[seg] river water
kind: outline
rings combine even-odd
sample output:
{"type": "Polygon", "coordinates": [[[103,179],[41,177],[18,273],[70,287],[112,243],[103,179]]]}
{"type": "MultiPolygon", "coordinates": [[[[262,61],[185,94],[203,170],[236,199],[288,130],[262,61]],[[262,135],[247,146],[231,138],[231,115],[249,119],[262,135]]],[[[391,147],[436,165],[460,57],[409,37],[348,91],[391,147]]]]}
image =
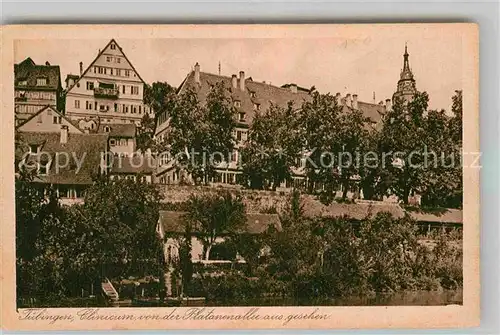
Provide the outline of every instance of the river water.
{"type": "Polygon", "coordinates": [[[460,288],[459,290],[429,291],[409,291],[393,293],[379,294],[368,296],[357,296],[337,298],[310,299],[276,298],[266,298],[232,301],[207,301],[206,306],[434,306],[455,304],[460,306],[463,302],[463,292],[460,288]]]}

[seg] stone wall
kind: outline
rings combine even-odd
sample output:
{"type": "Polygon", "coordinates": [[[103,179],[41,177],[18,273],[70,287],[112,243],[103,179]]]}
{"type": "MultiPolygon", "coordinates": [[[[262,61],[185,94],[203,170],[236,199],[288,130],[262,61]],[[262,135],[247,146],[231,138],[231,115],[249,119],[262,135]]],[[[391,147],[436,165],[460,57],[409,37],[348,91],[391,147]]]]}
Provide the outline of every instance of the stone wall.
{"type": "MultiPolygon", "coordinates": [[[[221,190],[227,190],[235,194],[240,194],[247,208],[247,212],[268,212],[276,210],[278,213],[282,210],[286,204],[290,196],[290,192],[282,191],[271,191],[249,190],[241,189],[236,187],[232,188],[225,187],[223,188],[219,188],[203,186],[191,186],[169,185],[161,185],[161,190],[164,197],[163,202],[166,203],[181,203],[187,201],[190,195],[201,195],[209,193],[214,193],[221,190]]],[[[304,195],[302,197],[308,197],[310,196],[304,195]]]]}

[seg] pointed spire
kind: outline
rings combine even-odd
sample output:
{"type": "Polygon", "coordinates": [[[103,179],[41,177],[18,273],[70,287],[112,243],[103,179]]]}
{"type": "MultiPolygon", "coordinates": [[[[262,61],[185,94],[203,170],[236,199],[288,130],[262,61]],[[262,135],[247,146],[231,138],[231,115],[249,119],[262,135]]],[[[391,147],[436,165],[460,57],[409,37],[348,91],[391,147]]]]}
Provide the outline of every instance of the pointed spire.
{"type": "Polygon", "coordinates": [[[413,77],[409,64],[409,55],[407,49],[407,44],[405,41],[405,52],[403,56],[404,60],[403,69],[402,69],[400,78],[403,79],[412,79],[413,77]]]}

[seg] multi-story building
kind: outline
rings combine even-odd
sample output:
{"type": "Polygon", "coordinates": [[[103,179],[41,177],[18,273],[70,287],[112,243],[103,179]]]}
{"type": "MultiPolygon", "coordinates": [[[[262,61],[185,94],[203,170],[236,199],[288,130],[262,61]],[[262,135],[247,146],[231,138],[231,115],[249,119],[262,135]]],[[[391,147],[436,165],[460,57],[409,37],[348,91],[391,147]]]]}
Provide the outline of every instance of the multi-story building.
{"type": "Polygon", "coordinates": [[[35,175],[33,182],[42,190],[48,187],[54,188],[62,203],[69,204],[83,201],[84,192],[87,187],[93,184],[96,177],[107,173],[108,169],[105,159],[108,151],[108,134],[87,134],[83,132],[66,117],[48,105],[16,128],[16,172],[23,168],[34,171],[35,175]]]}
{"type": "Polygon", "coordinates": [[[48,105],[60,111],[63,111],[64,99],[62,95],[62,90],[59,66],[52,65],[48,62],[43,65],[38,65],[29,57],[20,63],[14,65],[14,76],[15,80],[14,84],[15,92],[15,115],[16,125],[21,123],[48,105]]]}
{"type": "Polygon", "coordinates": [[[116,41],[112,39],[98,54],[97,56],[84,71],[82,62],[80,62],[80,76],[69,74],[66,79],[66,107],[65,112],[67,116],[74,120],[84,120],[89,128],[96,129],[100,124],[125,123],[139,124],[144,114],[151,110],[143,102],[144,87],[145,83],[116,41]]]}
{"type": "MultiPolygon", "coordinates": [[[[193,69],[184,80],[178,90],[178,94],[183,94],[189,87],[197,92],[200,103],[204,104],[209,91],[218,82],[223,82],[228,89],[231,100],[238,112],[238,123],[233,135],[236,140],[236,147],[229,161],[220,163],[216,169],[217,173],[212,184],[237,184],[237,178],[241,172],[237,167],[239,151],[244,146],[247,139],[247,133],[256,112],[266,110],[273,104],[284,107],[291,101],[296,109],[300,109],[303,102],[311,98],[310,91],[295,84],[286,84],[280,87],[264,82],[255,81],[250,77],[246,79],[244,70],[239,72],[239,78],[235,73],[230,77],[200,71],[200,66],[197,62],[193,69]]],[[[382,103],[377,104],[359,101],[356,94],[347,94],[343,97],[337,92],[336,97],[338,103],[343,105],[343,109],[353,109],[360,110],[378,126],[387,107],[390,108],[390,98],[386,102],[386,106],[382,103]]],[[[181,176],[174,166],[173,162],[168,155],[160,155],[158,161],[158,168],[156,174],[157,181],[166,184],[175,184],[181,182],[181,176]]],[[[155,137],[158,141],[162,142],[169,128],[169,118],[167,112],[158,115],[155,137]]],[[[283,188],[297,187],[305,178],[298,168],[292,180],[283,183],[283,188]]]]}

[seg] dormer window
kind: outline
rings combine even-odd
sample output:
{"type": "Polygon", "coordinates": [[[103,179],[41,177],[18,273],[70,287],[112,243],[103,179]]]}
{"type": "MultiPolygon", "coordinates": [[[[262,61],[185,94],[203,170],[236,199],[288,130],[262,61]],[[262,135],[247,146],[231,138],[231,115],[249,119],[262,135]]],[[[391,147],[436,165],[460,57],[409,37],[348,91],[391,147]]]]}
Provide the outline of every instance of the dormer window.
{"type": "Polygon", "coordinates": [[[241,107],[241,101],[237,100],[235,100],[234,103],[234,107],[241,107]]]}
{"type": "Polygon", "coordinates": [[[253,98],[256,98],[256,92],[250,92],[250,96],[253,98]]]}
{"type": "Polygon", "coordinates": [[[47,78],[37,78],[37,86],[46,86],[47,84],[47,78]]]}
{"type": "Polygon", "coordinates": [[[105,126],[104,129],[105,132],[108,133],[110,132],[110,127],[109,126],[105,126]]]}
{"type": "Polygon", "coordinates": [[[247,113],[242,112],[240,112],[239,115],[239,121],[243,122],[244,120],[245,122],[246,114],[247,113]]]}
{"type": "Polygon", "coordinates": [[[257,103],[255,103],[253,104],[254,110],[260,111],[258,110],[260,110],[260,107],[261,105],[257,103]]]}

